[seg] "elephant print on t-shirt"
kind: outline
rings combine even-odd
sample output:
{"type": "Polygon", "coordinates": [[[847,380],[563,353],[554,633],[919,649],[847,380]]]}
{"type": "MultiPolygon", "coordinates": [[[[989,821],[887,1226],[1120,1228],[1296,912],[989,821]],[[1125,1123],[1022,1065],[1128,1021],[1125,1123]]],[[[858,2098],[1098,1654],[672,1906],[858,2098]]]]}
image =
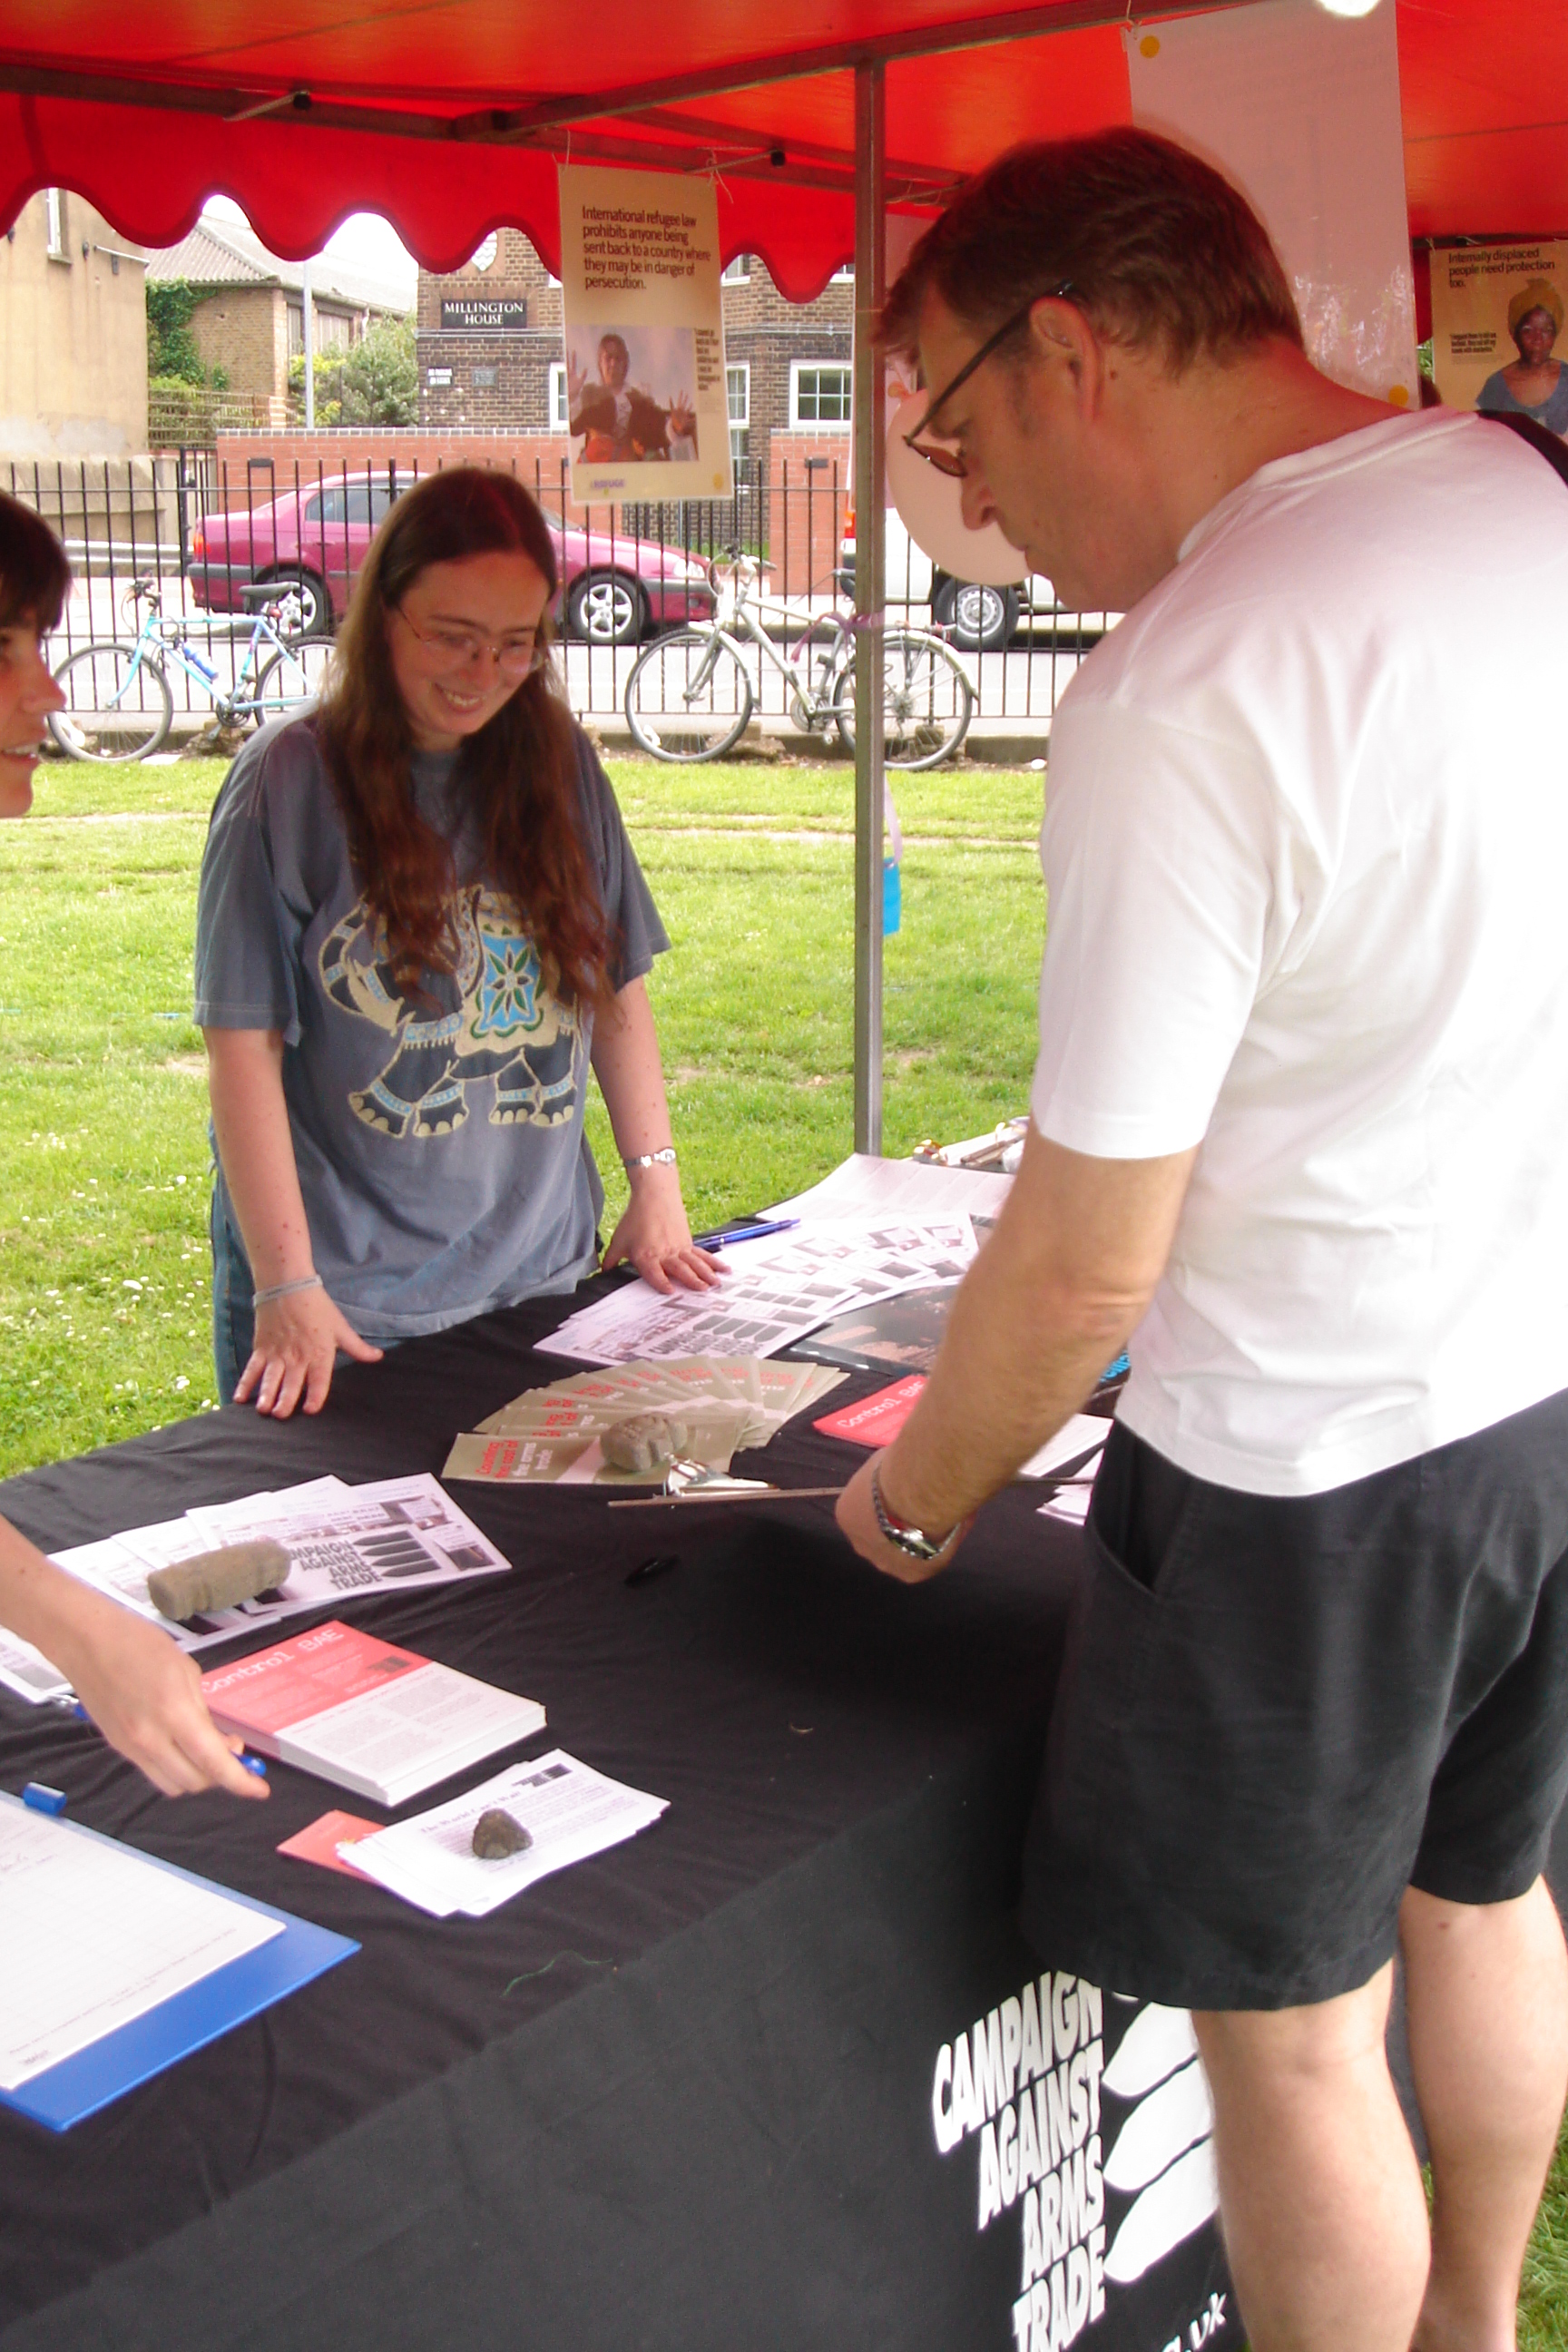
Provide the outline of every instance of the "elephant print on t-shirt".
{"type": "Polygon", "coordinates": [[[447,919],[453,969],[426,972],[419,989],[396,981],[384,920],[362,898],[323,940],[318,959],[323,987],[334,1004],[395,1036],[395,1048],[372,1083],[348,1096],[354,1114],[369,1127],[395,1139],[437,1138],[460,1128],[470,1115],[469,1090],[479,1083],[494,1080],[489,1123],[558,1127],[574,1118],[580,1082],[584,1024],[578,1011],[551,992],[520,910],[510,898],[475,884],[455,895],[447,919]]]}

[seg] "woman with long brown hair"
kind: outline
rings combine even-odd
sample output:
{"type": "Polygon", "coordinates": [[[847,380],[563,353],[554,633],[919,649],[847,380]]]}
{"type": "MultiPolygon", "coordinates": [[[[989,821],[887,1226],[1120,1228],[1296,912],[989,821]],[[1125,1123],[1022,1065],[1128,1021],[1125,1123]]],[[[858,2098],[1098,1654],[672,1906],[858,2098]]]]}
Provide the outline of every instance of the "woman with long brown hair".
{"type": "Polygon", "coordinates": [[[628,1261],[658,1289],[714,1280],[713,1262],[692,1244],[675,1167],[658,1051],[643,976],[668,941],[625,832],[607,777],[571,716],[548,660],[548,607],[557,586],[554,545],[536,504],[507,473],[462,467],[427,477],[392,508],[356,583],[320,709],[260,733],[241,753],[218,796],[204,864],[197,919],[196,1015],[206,1037],[218,1173],[213,1209],[216,1360],[221,1393],[279,1415],[323,1403],[337,1352],[374,1360],[384,1343],[437,1329],[528,1296],[570,1290],[594,1266],[603,1192],[583,1128],[587,1067],[597,1076],[632,1191],[603,1263],[628,1261]]]}

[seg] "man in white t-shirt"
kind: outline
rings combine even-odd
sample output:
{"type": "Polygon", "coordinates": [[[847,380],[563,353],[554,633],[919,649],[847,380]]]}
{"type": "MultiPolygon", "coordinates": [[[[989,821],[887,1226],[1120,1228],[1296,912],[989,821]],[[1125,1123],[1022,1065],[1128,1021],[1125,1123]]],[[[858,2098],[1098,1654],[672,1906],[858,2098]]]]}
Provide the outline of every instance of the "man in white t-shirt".
{"type": "Polygon", "coordinates": [[[1129,1334],[1132,1368],[1089,1515],[1089,1563],[1025,1859],[1024,1927],[1052,1965],[1193,2010],[1215,2097],[1222,2223],[1253,2352],[1511,2352],[1520,2267],[1568,2084],[1568,1961],[1542,1867],[1568,1775],[1568,772],[1557,730],[1522,727],[1568,645],[1568,493],[1531,447],[1482,418],[1408,415],[1330,383],[1307,362],[1290,293],[1261,226],[1222,179],[1166,142],[1126,131],[1014,152],[964,189],[920,245],[889,306],[888,340],[918,351],[933,399],[913,445],[962,479],[967,520],[994,519],[1070,605],[1125,611],[1055,715],[1042,856],[1049,897],[1031,1129],[1007,1208],[956,1301],[946,1345],[914,1416],[845,1493],[839,1517],[864,1556],[911,1582],[947,1565],[973,1513],[1079,1404],[1129,1334]],[[1434,2168],[1433,2222],[1383,2052],[1395,1942],[1404,1949],[1413,2068],[1434,2168]]]}

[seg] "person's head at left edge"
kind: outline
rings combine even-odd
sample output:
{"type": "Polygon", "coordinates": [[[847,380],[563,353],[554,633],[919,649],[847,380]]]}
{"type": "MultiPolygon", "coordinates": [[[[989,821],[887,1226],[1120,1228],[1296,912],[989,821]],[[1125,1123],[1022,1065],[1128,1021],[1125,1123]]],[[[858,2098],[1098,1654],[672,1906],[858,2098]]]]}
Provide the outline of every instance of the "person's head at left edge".
{"type": "Polygon", "coordinates": [[[69,564],[58,540],[34,510],[0,491],[0,819],[25,815],[32,803],[34,773],[47,742],[47,715],[64,707],[66,697],[48,671],[44,653],[44,637],[58,625],[70,584],[69,564]]]}

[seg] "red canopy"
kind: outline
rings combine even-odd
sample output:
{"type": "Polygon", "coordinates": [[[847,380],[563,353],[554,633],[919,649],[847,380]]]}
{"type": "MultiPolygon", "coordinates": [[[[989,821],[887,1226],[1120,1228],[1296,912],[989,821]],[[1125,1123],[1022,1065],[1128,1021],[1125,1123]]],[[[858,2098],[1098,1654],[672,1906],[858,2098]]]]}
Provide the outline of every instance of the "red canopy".
{"type": "MultiPolygon", "coordinates": [[[[272,250],[302,258],[352,210],[382,212],[427,268],[455,268],[498,223],[522,226],[548,260],[557,258],[556,163],[563,157],[718,172],[724,253],[761,252],[784,292],[804,300],[853,252],[853,64],[870,56],[886,58],[889,199],[917,206],[1015,139],[1079,131],[1128,118],[1120,26],[1125,0],[1053,0],[1026,7],[982,9],[946,0],[687,0],[671,11],[615,0],[403,0],[353,12],[320,0],[163,0],[155,10],[114,0],[10,0],[0,44],[0,222],[48,184],[79,190],[130,239],[165,246],[185,234],[209,192],[234,196],[272,250]]],[[[1412,234],[1550,234],[1568,213],[1568,16],[1538,0],[1397,0],[1412,234]]],[[[1152,17],[1184,13],[1199,0],[1165,0],[1152,17]]]]}

